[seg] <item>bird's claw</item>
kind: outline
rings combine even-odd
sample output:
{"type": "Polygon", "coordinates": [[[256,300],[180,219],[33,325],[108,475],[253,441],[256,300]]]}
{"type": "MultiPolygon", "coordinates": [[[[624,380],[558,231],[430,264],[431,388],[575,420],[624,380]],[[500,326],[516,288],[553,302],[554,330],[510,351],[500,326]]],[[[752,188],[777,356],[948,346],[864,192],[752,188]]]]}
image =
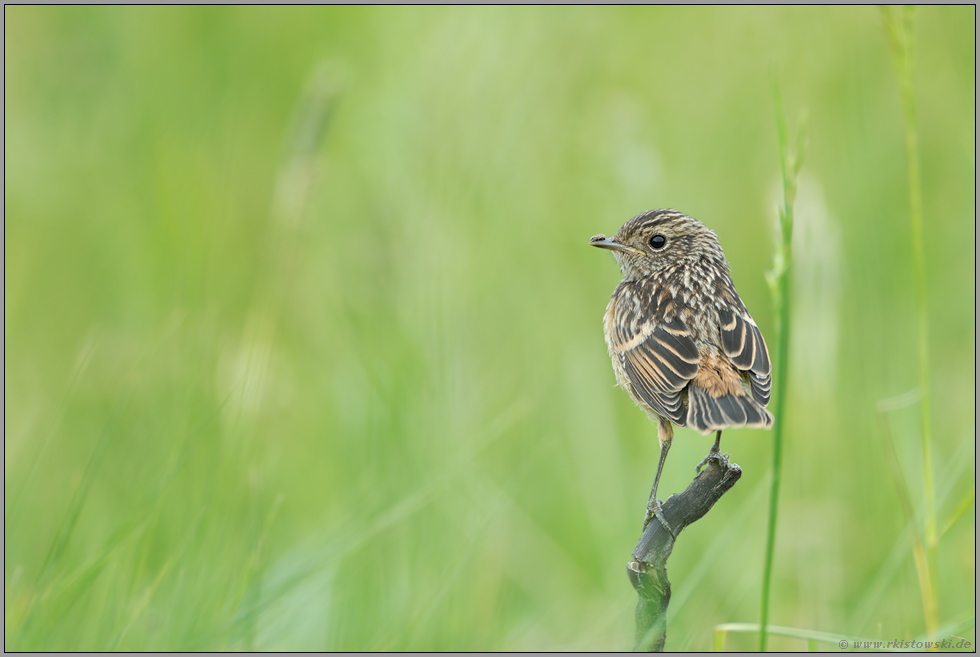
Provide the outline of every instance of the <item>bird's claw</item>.
{"type": "Polygon", "coordinates": [[[724,467],[728,464],[728,455],[720,453],[721,452],[713,447],[708,454],[696,467],[696,474],[700,474],[701,469],[707,464],[711,462],[716,462],[719,466],[724,467]]]}
{"type": "Polygon", "coordinates": [[[647,510],[643,528],[646,529],[652,519],[656,517],[665,529],[673,536],[674,532],[667,521],[663,513],[661,504],[659,500],[655,499],[647,508],[647,510]]]}

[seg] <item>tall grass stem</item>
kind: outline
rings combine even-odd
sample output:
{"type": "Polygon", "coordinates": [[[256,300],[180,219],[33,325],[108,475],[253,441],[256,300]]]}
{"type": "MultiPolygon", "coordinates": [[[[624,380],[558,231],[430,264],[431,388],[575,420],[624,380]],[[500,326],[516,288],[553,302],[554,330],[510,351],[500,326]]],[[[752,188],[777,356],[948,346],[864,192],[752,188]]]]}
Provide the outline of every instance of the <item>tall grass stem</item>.
{"type": "MultiPolygon", "coordinates": [[[[932,581],[936,563],[937,524],[936,519],[932,456],[930,379],[927,301],[921,182],[912,75],[913,54],[912,49],[912,21],[914,8],[909,6],[891,7],[882,7],[882,13],[899,84],[904,116],[910,208],[913,278],[917,333],[917,341],[920,399],[919,413],[922,456],[926,559],[923,565],[929,572],[919,572],[919,582],[932,581]]],[[[927,631],[934,632],[938,622],[938,608],[933,588],[921,588],[927,631]]]]}
{"type": "Polygon", "coordinates": [[[798,176],[803,159],[805,123],[802,115],[798,123],[796,142],[791,151],[788,142],[785,116],[778,82],[774,84],[774,99],[783,196],[779,212],[780,240],[776,250],[774,266],[767,278],[771,289],[777,323],[777,340],[774,379],[774,411],[772,476],[770,489],[765,558],[763,572],[759,641],[759,651],[766,651],[771,584],[777,522],[778,502],[781,479],[783,437],[786,418],[785,412],[788,388],[791,294],[793,212],[798,176]]]}

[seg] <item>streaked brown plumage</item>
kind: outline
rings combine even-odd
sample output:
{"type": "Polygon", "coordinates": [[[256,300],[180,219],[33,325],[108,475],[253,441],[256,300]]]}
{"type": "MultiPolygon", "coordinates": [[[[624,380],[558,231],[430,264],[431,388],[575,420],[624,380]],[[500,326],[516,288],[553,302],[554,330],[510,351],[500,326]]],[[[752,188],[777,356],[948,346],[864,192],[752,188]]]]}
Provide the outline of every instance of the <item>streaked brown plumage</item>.
{"type": "Polygon", "coordinates": [[[729,273],[729,267],[715,233],[693,218],[675,210],[661,209],[641,213],[624,224],[612,239],[596,234],[589,244],[611,250],[623,271],[623,279],[613,293],[604,316],[604,333],[617,381],[657,425],[661,456],[648,508],[647,521],[655,514],[665,524],[655,494],[673,435],[672,425],[691,427],[702,433],[717,432],[712,454],[718,454],[721,430],[740,426],[770,428],[774,418],[766,409],[771,391],[771,365],[764,338],[736,292],[729,273]]]}

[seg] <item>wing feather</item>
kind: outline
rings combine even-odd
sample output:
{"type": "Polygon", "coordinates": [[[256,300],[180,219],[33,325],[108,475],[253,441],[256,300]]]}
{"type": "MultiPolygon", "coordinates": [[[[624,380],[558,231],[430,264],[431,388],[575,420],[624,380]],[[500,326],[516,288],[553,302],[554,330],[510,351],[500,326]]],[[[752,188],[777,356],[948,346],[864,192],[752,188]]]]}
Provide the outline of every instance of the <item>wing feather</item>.
{"type": "Polygon", "coordinates": [[[686,415],[681,392],[698,371],[700,358],[697,346],[688,327],[677,317],[667,321],[656,312],[659,305],[652,295],[643,300],[634,289],[617,297],[612,325],[610,351],[620,360],[625,374],[636,396],[657,413],[684,427],[686,415]],[[636,317],[644,317],[645,321],[637,322],[636,317]],[[641,304],[647,305],[640,313],[641,304]]]}
{"type": "Polygon", "coordinates": [[[771,388],[771,363],[766,345],[761,333],[737,296],[733,293],[735,302],[719,311],[719,321],[723,350],[733,365],[747,374],[753,397],[764,406],[769,403],[771,388]]]}

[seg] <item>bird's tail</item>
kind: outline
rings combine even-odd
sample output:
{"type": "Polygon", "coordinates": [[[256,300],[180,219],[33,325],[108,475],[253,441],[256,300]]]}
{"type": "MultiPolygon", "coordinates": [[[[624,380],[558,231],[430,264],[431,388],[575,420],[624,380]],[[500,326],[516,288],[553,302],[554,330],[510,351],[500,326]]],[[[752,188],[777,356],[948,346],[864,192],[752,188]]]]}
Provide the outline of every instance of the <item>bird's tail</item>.
{"type": "Polygon", "coordinates": [[[749,394],[726,394],[716,397],[692,381],[688,388],[688,401],[687,426],[705,434],[729,428],[744,427],[770,428],[774,420],[773,415],[749,394]]]}

